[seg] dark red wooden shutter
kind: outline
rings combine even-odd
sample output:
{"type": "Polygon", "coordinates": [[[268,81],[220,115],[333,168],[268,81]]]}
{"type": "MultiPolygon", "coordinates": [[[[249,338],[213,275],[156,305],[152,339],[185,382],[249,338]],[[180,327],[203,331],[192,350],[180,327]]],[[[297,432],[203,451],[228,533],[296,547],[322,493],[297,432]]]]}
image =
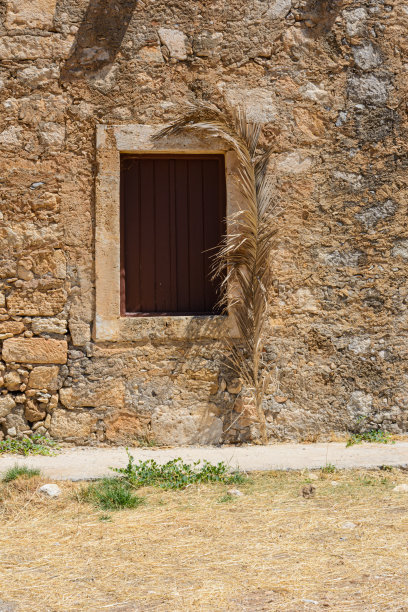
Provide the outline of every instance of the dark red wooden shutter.
{"type": "Polygon", "coordinates": [[[223,155],[157,155],[123,155],[121,161],[121,238],[122,314],[216,314],[218,297],[217,283],[210,278],[211,258],[225,231],[226,202],[225,197],[225,164],[223,155]]]}

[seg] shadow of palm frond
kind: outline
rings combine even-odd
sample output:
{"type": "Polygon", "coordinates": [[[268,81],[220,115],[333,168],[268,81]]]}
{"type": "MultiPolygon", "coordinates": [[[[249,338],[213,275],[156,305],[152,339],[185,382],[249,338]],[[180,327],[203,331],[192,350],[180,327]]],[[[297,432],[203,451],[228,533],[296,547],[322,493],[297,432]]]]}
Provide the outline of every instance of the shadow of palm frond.
{"type": "Polygon", "coordinates": [[[119,50],[128,27],[138,0],[98,0],[90,0],[87,10],[77,33],[74,46],[61,71],[61,80],[70,80],[76,77],[96,72],[113,63],[119,50]]]}

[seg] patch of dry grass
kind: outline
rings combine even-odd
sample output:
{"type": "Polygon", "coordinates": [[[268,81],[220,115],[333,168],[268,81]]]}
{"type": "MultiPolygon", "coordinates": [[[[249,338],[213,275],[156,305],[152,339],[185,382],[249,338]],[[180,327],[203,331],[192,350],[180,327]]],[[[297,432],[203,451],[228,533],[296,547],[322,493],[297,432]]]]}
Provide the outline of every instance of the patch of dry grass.
{"type": "Polygon", "coordinates": [[[201,485],[174,492],[145,489],[139,493],[147,498],[144,506],[111,514],[111,521],[101,520],[106,514],[83,502],[77,492],[82,484],[62,483],[63,495],[57,500],[42,497],[37,491],[41,479],[19,480],[0,487],[0,600],[18,603],[18,610],[60,611],[91,610],[150,611],[276,611],[327,610],[408,611],[408,495],[393,493],[392,486],[408,480],[408,472],[394,471],[354,471],[326,474],[318,472],[315,497],[303,498],[301,490],[309,481],[307,473],[281,472],[254,475],[250,482],[238,487],[246,495],[225,501],[226,485],[201,485]],[[356,528],[347,528],[346,522],[354,523],[356,528]]]}

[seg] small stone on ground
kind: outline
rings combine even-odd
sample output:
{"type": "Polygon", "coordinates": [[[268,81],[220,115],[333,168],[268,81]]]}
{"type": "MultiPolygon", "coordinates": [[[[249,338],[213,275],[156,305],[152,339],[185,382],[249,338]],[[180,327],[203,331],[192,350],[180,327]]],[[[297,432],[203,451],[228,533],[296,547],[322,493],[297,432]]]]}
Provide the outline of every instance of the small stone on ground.
{"type": "Polygon", "coordinates": [[[401,484],[394,487],[393,491],[396,492],[403,492],[408,493],[408,484],[401,484]]]}
{"type": "Polygon", "coordinates": [[[356,528],[357,526],[356,524],[351,521],[347,521],[343,523],[342,523],[341,527],[344,529],[352,530],[356,528]]]}
{"type": "Polygon", "coordinates": [[[39,489],[40,492],[53,498],[59,497],[61,493],[61,490],[59,486],[55,484],[48,484],[41,486],[39,489]]]}

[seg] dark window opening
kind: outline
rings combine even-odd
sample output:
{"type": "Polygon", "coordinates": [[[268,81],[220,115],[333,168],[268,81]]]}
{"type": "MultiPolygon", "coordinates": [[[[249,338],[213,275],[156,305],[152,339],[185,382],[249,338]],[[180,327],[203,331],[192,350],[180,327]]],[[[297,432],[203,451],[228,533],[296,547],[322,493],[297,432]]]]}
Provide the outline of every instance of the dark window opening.
{"type": "Polygon", "coordinates": [[[130,155],[121,155],[121,310],[123,315],[146,315],[218,314],[219,282],[211,279],[212,257],[225,231],[226,201],[225,168],[224,156],[213,154],[204,155],[162,154],[130,155]]]}

